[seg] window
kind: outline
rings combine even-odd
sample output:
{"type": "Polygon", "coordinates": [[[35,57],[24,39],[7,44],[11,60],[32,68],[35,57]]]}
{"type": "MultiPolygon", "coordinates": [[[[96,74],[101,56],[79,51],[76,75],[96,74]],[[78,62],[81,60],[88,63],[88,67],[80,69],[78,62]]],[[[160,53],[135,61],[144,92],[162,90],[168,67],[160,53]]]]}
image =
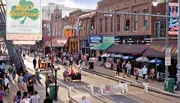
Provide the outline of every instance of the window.
{"type": "Polygon", "coordinates": [[[164,21],[156,21],[154,24],[154,36],[155,38],[159,38],[163,37],[164,27],[164,21]]]}
{"type": "MultiPolygon", "coordinates": [[[[147,29],[148,25],[148,16],[144,16],[143,20],[144,18],[144,25],[143,23],[144,27],[146,27],[147,29]]],[[[147,14],[148,12],[147,8],[146,10],[145,8],[143,11],[144,14],[147,14]]]]}
{"type": "Polygon", "coordinates": [[[129,31],[130,29],[130,20],[128,15],[125,15],[125,31],[129,31]]]}
{"type": "Polygon", "coordinates": [[[113,17],[110,18],[111,24],[111,30],[109,31],[113,32],[113,17]]]}
{"type": "MultiPolygon", "coordinates": [[[[134,15],[134,31],[137,31],[138,26],[137,28],[138,20],[138,16],[136,15],[134,15]]],[[[134,13],[137,13],[135,10],[134,13]]]]}
{"type": "Polygon", "coordinates": [[[100,33],[102,33],[102,17],[100,20],[100,33]]]}
{"type": "Polygon", "coordinates": [[[117,15],[117,32],[121,31],[120,30],[120,15],[117,15]]]}
{"type": "Polygon", "coordinates": [[[108,32],[108,18],[106,16],[105,21],[105,32],[108,32]]]}

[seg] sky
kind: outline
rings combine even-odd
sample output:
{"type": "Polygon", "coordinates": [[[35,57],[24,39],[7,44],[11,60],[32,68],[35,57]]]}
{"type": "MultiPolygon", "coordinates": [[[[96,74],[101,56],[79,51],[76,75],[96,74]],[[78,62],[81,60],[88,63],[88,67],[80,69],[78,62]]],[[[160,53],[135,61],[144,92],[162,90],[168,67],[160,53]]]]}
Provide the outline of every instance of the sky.
{"type": "Polygon", "coordinates": [[[63,4],[67,7],[75,8],[90,9],[95,9],[98,1],[101,1],[99,0],[42,0],[42,5],[46,5],[48,3],[52,3],[63,4]]]}
{"type": "MultiPolygon", "coordinates": [[[[96,9],[97,3],[97,2],[101,0],[41,0],[43,6],[49,4],[47,3],[52,3],[63,4],[67,7],[75,8],[88,9],[96,9]]],[[[4,3],[6,0],[3,0],[4,3]]],[[[30,0],[26,0],[28,1],[30,0]]]]}

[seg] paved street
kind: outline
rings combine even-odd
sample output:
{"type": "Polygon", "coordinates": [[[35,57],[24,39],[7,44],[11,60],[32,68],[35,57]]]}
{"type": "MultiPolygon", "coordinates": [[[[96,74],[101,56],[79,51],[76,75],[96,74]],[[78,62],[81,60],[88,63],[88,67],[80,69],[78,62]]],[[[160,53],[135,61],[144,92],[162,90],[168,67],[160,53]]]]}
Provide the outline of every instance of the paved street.
{"type": "MultiPolygon", "coordinates": [[[[91,103],[160,103],[165,100],[165,102],[163,103],[180,103],[178,98],[171,97],[156,93],[152,92],[150,92],[147,94],[144,93],[143,89],[138,88],[130,86],[129,87],[129,94],[127,94],[123,95],[118,93],[104,96],[91,96],[89,93],[89,88],[78,88],[73,90],[72,93],[72,100],[77,103],[81,101],[81,97],[84,95],[86,95],[88,99],[91,103]]],[[[62,70],[58,71],[58,83],[60,87],[58,93],[60,101],[65,102],[66,102],[69,100],[68,96],[68,92],[67,87],[76,86],[80,86],[92,84],[94,85],[103,84],[111,84],[118,83],[114,81],[97,75],[82,71],[83,78],[82,81],[67,82],[63,81],[62,77],[62,73],[64,70],[63,66],[60,66],[62,70]]],[[[43,86],[37,86],[34,88],[40,92],[41,96],[41,98],[44,98],[45,88],[44,82],[45,80],[45,76],[43,75],[41,75],[43,84],[43,86]]],[[[34,58],[28,57],[27,57],[25,61],[25,63],[27,67],[29,72],[34,73],[32,62],[32,59],[34,58]]],[[[98,89],[95,89],[95,91],[98,95],[98,89]]]]}

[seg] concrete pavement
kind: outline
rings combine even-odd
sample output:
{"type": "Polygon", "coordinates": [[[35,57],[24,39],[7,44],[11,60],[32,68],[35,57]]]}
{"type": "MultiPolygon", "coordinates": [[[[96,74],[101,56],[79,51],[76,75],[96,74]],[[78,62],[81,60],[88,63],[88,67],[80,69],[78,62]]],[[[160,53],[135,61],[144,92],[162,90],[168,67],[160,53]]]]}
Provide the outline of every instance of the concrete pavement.
{"type": "MultiPolygon", "coordinates": [[[[160,103],[165,100],[166,100],[165,103],[179,103],[179,99],[177,98],[171,97],[153,92],[150,92],[147,94],[143,92],[143,89],[138,88],[130,86],[129,87],[129,94],[123,94],[125,95],[119,94],[113,94],[106,96],[95,96],[89,95],[88,89],[77,89],[73,90],[73,97],[70,99],[73,99],[75,103],[77,103],[81,101],[81,97],[84,95],[86,95],[90,101],[92,103],[132,103],[136,102],[143,103],[160,103]],[[97,99],[98,98],[100,99],[97,99]],[[129,102],[130,101],[132,102],[129,102]]],[[[104,78],[103,76],[98,76],[96,73],[94,74],[90,72],[84,71],[82,73],[83,77],[82,81],[67,82],[63,81],[62,77],[62,73],[64,70],[63,66],[59,65],[61,68],[60,72],[59,70],[58,73],[58,83],[60,86],[59,97],[61,101],[66,102],[71,98],[68,98],[68,92],[67,87],[76,86],[86,85],[93,84],[97,84],[112,83],[117,82],[113,80],[104,78]],[[62,94],[63,92],[63,96],[62,94]]],[[[25,60],[25,64],[29,67],[28,70],[32,72],[35,70],[31,68],[33,68],[32,65],[32,59],[34,58],[27,58],[29,59],[25,60]]],[[[43,79],[42,81],[44,81],[44,77],[42,74],[41,76],[43,79]]],[[[102,71],[104,68],[102,69],[101,67],[102,71]]]]}
{"type": "MultiPolygon", "coordinates": [[[[116,71],[114,70],[107,69],[103,67],[100,67],[95,65],[94,69],[88,69],[87,70],[88,66],[84,66],[84,70],[88,72],[91,72],[99,74],[99,73],[102,74],[109,76],[107,77],[112,77],[112,79],[114,78],[119,79],[125,81],[127,81],[134,84],[142,84],[143,83],[143,79],[141,78],[140,77],[138,81],[135,80],[135,76],[130,75],[132,76],[130,77],[125,76],[125,78],[122,78],[122,73],[120,73],[120,76],[118,76],[116,75],[116,71]]],[[[170,93],[163,90],[164,86],[164,83],[163,82],[155,81],[157,80],[151,81],[153,80],[148,80],[149,82],[148,81],[149,85],[149,89],[153,91],[155,91],[159,93],[162,93],[173,96],[180,97],[180,91],[175,91],[174,93],[170,93]]],[[[139,85],[135,85],[137,86],[139,85]]]]}

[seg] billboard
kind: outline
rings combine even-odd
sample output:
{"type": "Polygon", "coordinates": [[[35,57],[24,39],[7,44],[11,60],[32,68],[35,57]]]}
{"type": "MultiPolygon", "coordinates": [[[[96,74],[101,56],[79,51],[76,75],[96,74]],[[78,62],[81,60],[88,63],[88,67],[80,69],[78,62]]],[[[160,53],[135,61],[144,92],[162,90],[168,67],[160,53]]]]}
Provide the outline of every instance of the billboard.
{"type": "Polygon", "coordinates": [[[41,0],[7,0],[6,3],[6,17],[7,15],[6,28],[7,40],[42,40],[42,17],[41,0]],[[34,38],[27,36],[29,35],[33,35],[34,38]]]}
{"type": "MultiPolygon", "coordinates": [[[[178,25],[178,19],[172,18],[170,18],[169,21],[168,25],[169,23],[168,28],[169,26],[169,35],[178,35],[178,27],[179,23],[178,25]]],[[[178,16],[178,3],[169,3],[169,15],[172,16],[178,16]]]]}

